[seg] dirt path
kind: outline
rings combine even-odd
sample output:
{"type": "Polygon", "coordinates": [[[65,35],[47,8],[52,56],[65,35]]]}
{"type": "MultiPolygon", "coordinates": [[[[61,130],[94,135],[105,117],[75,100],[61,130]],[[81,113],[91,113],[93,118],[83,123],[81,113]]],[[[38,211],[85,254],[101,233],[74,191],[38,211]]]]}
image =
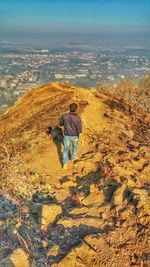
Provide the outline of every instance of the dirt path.
{"type": "MultiPolygon", "coordinates": [[[[32,149],[30,154],[26,154],[27,164],[27,168],[35,169],[38,173],[42,174],[44,173],[52,177],[58,182],[58,179],[66,175],[72,176],[72,173],[81,171],[81,166],[75,165],[69,160],[68,165],[68,169],[63,171],[62,167],[62,163],[63,145],[59,143],[56,144],[53,140],[46,136],[44,140],[42,136],[38,145],[35,144],[32,149]]],[[[88,92],[85,93],[84,94],[84,98],[87,99],[89,104],[81,115],[81,117],[83,124],[83,144],[82,146],[79,140],[79,146],[77,154],[78,160],[82,159],[83,155],[89,151],[90,149],[87,136],[89,133],[91,134],[98,131],[104,127],[109,126],[103,118],[103,113],[105,109],[105,104],[102,105],[98,99],[88,92]],[[94,103],[94,105],[91,104],[94,103]],[[94,128],[94,132],[93,131],[94,128]]]]}

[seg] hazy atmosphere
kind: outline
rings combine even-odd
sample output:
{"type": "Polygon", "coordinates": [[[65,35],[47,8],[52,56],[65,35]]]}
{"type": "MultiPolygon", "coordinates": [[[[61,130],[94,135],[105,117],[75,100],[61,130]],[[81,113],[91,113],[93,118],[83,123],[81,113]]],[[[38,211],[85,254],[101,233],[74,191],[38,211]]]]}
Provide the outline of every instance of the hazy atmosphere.
{"type": "Polygon", "coordinates": [[[74,41],[110,47],[111,46],[124,46],[149,47],[150,43],[150,0],[141,1],[143,0],[104,0],[76,0],[25,0],[6,0],[0,2],[0,29],[1,33],[0,38],[0,42],[18,42],[28,44],[34,44],[38,45],[43,44],[57,44],[74,41]]]}

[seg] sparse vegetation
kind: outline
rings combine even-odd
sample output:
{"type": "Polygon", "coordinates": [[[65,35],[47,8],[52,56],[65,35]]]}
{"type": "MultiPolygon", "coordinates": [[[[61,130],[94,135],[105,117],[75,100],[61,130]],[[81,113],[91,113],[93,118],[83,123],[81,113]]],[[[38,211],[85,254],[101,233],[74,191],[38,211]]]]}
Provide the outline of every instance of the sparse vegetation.
{"type": "Polygon", "coordinates": [[[132,78],[128,78],[127,80],[123,80],[119,82],[116,84],[101,84],[97,86],[97,90],[102,93],[105,94],[111,95],[118,98],[126,100],[130,104],[136,107],[142,108],[146,110],[149,110],[150,104],[150,74],[148,75],[147,75],[140,81],[138,85],[136,84],[132,78]]]}

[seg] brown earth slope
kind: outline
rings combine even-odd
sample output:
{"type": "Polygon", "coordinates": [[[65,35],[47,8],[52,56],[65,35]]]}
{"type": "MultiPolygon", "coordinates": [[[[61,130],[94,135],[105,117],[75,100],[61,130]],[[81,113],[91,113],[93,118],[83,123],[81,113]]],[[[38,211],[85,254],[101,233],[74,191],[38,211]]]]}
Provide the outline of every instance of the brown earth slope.
{"type": "Polygon", "coordinates": [[[51,266],[55,267],[72,266],[101,266],[115,267],[126,266],[150,266],[150,242],[149,238],[150,216],[150,186],[149,179],[150,167],[149,160],[150,156],[149,151],[149,119],[143,110],[139,113],[126,103],[116,98],[103,95],[94,90],[87,90],[60,83],[50,83],[30,91],[0,118],[0,156],[1,166],[0,181],[1,185],[0,194],[0,213],[0,232],[1,236],[0,245],[0,266],[19,266],[23,267],[30,266],[51,266]],[[83,145],[79,144],[78,159],[74,164],[70,161],[68,170],[62,170],[61,162],[63,146],[59,140],[55,140],[47,134],[48,126],[55,127],[59,122],[60,115],[68,111],[68,105],[72,102],[77,102],[79,106],[79,111],[83,124],[83,145]]]}

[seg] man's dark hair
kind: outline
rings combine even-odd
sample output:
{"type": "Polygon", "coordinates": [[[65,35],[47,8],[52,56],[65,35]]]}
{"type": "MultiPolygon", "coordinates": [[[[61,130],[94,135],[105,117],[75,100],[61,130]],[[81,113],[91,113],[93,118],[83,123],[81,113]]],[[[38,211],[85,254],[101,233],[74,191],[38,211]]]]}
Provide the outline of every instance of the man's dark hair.
{"type": "Polygon", "coordinates": [[[71,103],[69,107],[70,108],[70,112],[76,112],[76,111],[78,107],[79,106],[75,103],[71,103]]]}

